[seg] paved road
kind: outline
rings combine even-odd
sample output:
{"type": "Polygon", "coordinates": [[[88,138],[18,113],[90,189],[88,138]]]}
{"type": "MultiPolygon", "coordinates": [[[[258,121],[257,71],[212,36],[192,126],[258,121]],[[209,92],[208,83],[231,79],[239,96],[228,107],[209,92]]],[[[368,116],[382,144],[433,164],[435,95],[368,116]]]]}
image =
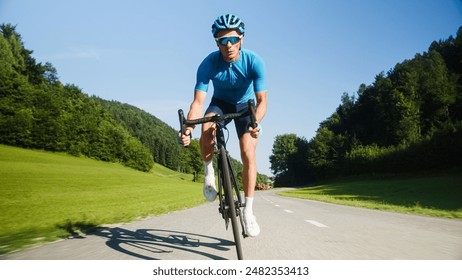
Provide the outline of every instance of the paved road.
{"type": "MultiPolygon", "coordinates": [[[[323,203],[277,196],[274,191],[257,192],[254,210],[263,232],[256,238],[247,238],[243,241],[244,255],[246,259],[270,260],[268,259],[357,260],[375,259],[384,260],[394,259],[437,260],[462,259],[462,221],[393,213],[323,203]]],[[[236,259],[231,230],[225,231],[223,222],[218,213],[217,202],[205,204],[196,208],[180,211],[127,224],[115,225],[103,228],[95,233],[83,237],[64,240],[10,255],[0,257],[0,259],[77,259],[96,260],[153,259],[175,260],[208,259],[236,259]]]]}

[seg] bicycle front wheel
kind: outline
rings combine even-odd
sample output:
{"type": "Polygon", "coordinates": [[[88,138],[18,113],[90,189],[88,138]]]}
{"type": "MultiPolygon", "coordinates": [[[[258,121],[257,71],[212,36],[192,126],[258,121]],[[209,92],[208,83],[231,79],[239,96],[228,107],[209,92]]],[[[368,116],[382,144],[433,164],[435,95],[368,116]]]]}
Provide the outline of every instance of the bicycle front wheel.
{"type": "Polygon", "coordinates": [[[236,201],[233,192],[233,188],[232,184],[230,167],[228,164],[227,152],[223,146],[220,149],[219,157],[221,162],[221,169],[223,181],[223,186],[228,212],[228,216],[231,220],[231,222],[235,243],[238,259],[241,260],[243,259],[242,248],[240,236],[239,225],[237,219],[236,205],[235,202],[236,201]]]}

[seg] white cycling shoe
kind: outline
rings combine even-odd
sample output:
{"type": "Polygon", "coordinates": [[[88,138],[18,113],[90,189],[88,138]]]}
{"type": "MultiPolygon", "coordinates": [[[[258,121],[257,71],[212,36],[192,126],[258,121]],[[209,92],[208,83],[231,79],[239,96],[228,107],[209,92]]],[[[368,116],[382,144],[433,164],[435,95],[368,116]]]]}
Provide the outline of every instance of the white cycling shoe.
{"type": "Polygon", "coordinates": [[[243,214],[244,224],[246,231],[247,235],[251,237],[255,237],[259,235],[260,233],[260,228],[256,221],[256,217],[252,214],[246,214],[245,210],[244,208],[243,214]]]}
{"type": "Polygon", "coordinates": [[[217,190],[215,184],[215,178],[212,174],[212,176],[207,176],[204,178],[204,182],[203,193],[205,198],[209,201],[214,201],[216,198],[217,194],[217,190]]]}

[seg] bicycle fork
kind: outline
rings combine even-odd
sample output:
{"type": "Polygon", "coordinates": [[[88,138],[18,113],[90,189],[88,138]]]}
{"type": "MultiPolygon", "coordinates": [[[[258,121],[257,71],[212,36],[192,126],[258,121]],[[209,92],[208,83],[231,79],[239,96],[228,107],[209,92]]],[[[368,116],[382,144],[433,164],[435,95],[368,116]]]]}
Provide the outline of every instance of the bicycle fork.
{"type": "MultiPolygon", "coordinates": [[[[230,160],[228,152],[226,158],[230,171],[232,188],[237,196],[233,199],[235,208],[234,206],[235,213],[232,213],[231,209],[226,202],[226,198],[222,189],[223,183],[219,184],[219,196],[220,202],[219,211],[222,215],[225,220],[226,228],[228,230],[229,220],[232,214],[239,218],[240,226],[241,224],[242,234],[243,238],[249,237],[245,230],[245,227],[243,217],[243,211],[242,211],[245,206],[245,202],[242,201],[242,197],[238,186],[235,172],[230,160]]],[[[219,181],[223,177],[220,173],[219,175],[219,181]]]]}

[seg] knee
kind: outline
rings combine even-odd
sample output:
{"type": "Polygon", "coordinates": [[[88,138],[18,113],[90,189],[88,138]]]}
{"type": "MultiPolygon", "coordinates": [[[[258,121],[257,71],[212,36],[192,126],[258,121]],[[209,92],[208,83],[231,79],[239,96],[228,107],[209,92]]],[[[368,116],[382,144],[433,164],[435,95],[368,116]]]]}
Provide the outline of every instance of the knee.
{"type": "Polygon", "coordinates": [[[243,162],[243,163],[247,164],[252,162],[255,161],[256,151],[255,152],[255,147],[251,145],[242,145],[241,148],[241,158],[243,162]]]}
{"type": "Polygon", "coordinates": [[[202,130],[200,141],[203,144],[212,144],[214,143],[215,129],[212,125],[206,125],[208,126],[204,126],[202,130]]]}

